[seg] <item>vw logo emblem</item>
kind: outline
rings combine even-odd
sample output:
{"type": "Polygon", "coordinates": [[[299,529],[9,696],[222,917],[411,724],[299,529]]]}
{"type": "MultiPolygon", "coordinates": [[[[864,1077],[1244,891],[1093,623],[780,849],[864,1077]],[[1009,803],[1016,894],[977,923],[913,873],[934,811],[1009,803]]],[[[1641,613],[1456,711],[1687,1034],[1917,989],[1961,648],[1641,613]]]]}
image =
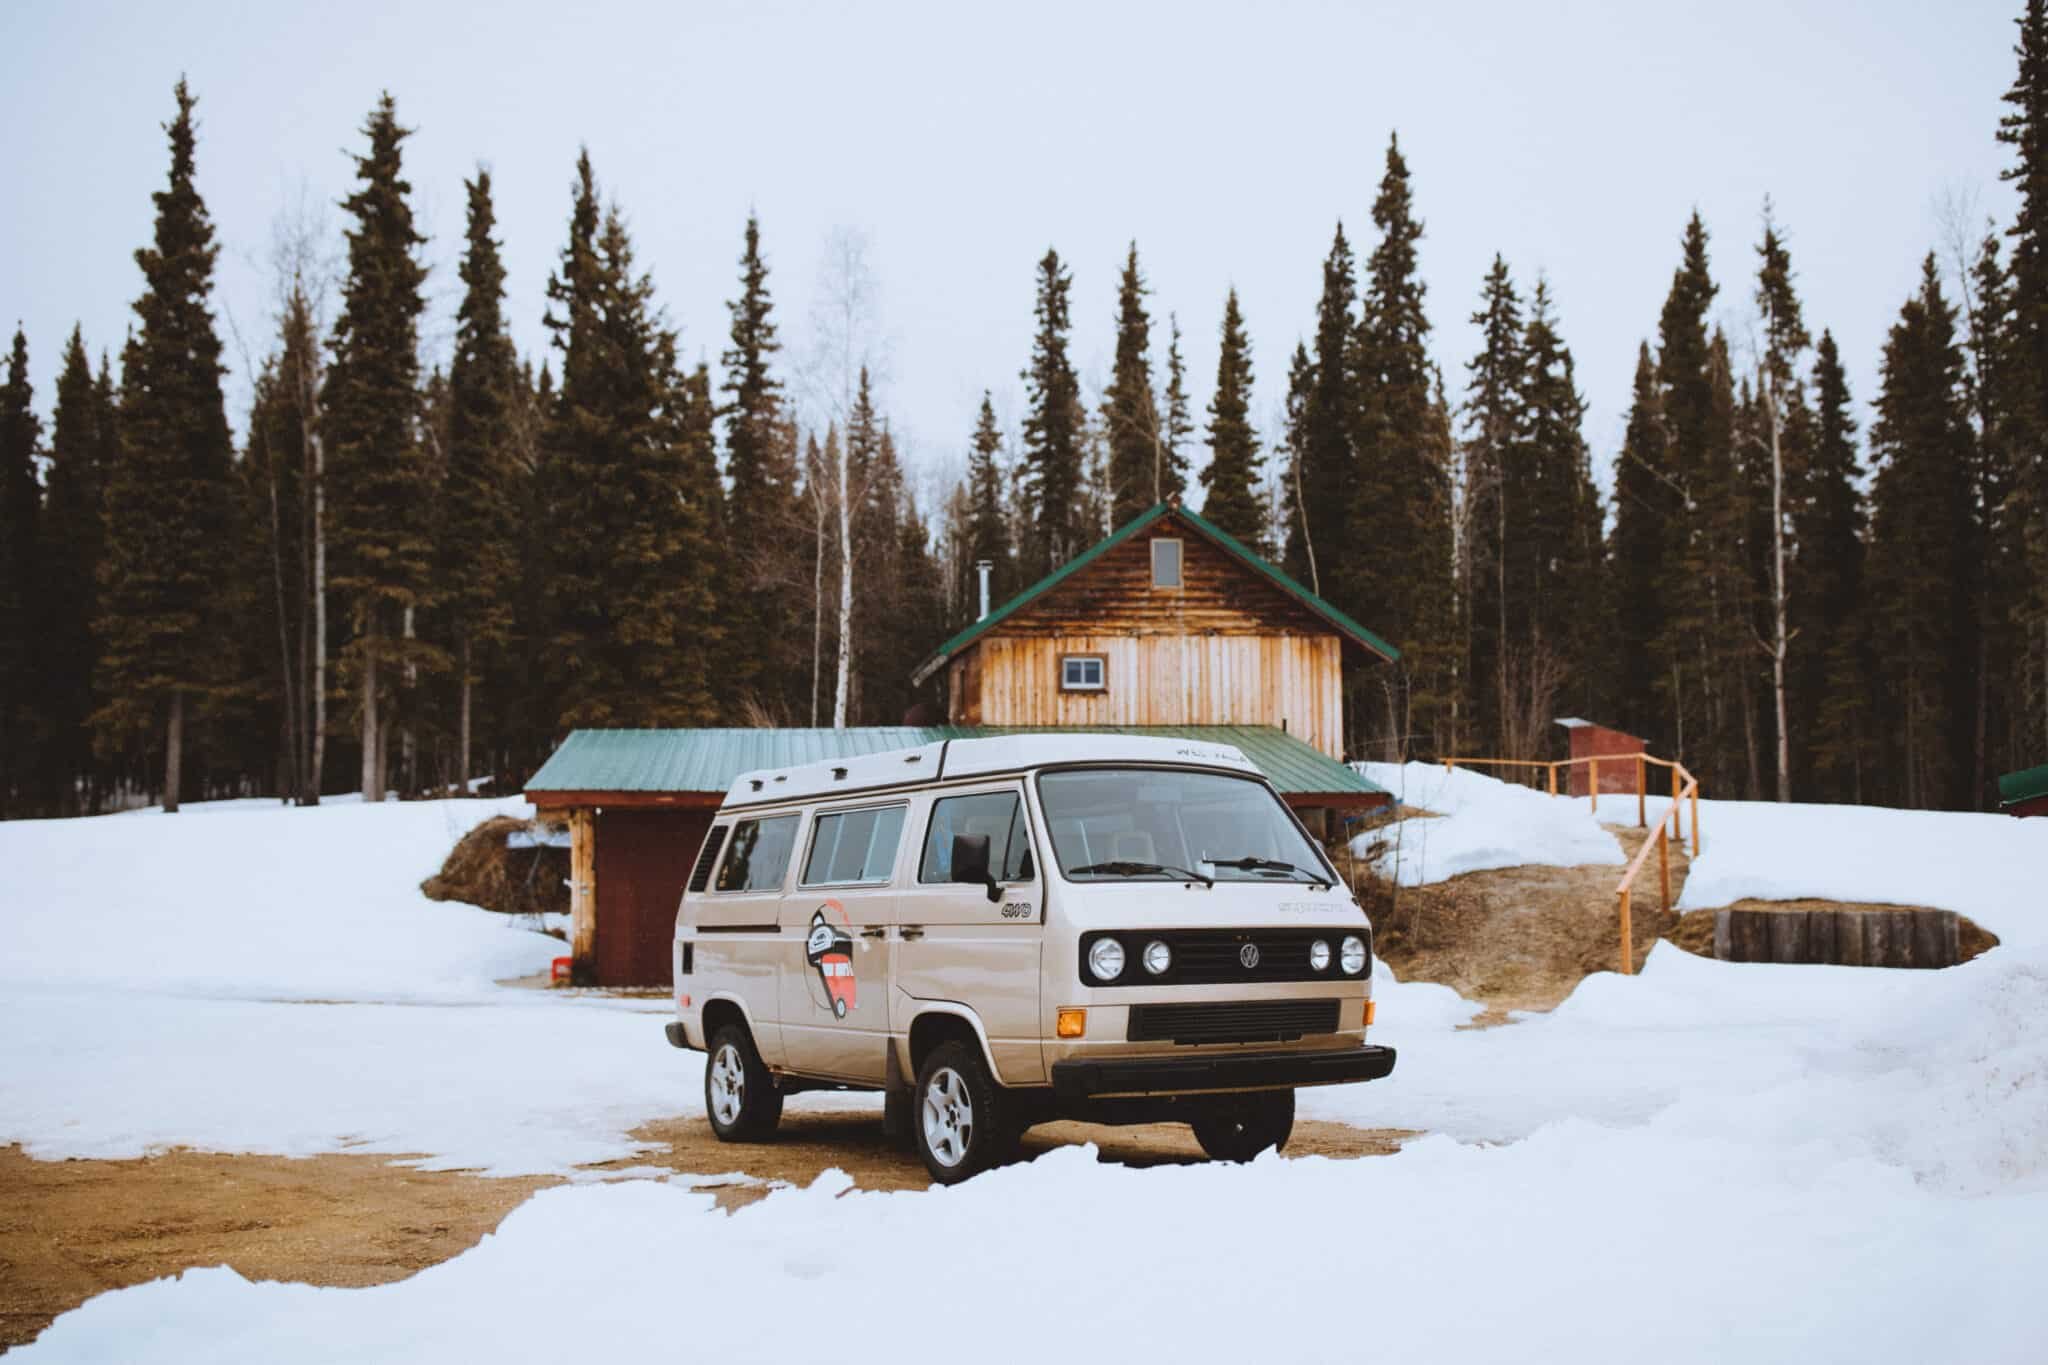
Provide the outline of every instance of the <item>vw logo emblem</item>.
{"type": "Polygon", "coordinates": [[[1256,968],[1260,960],[1260,953],[1256,944],[1248,943],[1241,947],[1239,954],[1239,959],[1242,966],[1248,970],[1256,968]]]}

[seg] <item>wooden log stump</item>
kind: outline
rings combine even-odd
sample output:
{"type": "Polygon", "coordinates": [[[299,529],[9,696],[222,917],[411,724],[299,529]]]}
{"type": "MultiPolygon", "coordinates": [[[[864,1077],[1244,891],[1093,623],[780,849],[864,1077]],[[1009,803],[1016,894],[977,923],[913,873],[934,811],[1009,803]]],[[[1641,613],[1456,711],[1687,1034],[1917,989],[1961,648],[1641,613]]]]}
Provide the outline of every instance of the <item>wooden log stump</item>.
{"type": "Polygon", "coordinates": [[[1714,953],[1721,960],[1747,962],[1802,963],[1909,968],[1936,968],[1954,965],[1961,960],[1959,918],[1953,911],[1907,908],[1872,910],[1761,909],[1728,907],[1715,912],[1714,953]]]}

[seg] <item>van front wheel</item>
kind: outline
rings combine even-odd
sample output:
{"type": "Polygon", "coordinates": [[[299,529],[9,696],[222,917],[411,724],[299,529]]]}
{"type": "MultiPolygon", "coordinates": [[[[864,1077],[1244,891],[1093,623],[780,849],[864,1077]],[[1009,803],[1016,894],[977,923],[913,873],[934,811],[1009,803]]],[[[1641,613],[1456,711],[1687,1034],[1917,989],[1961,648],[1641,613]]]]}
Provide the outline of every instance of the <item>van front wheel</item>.
{"type": "Polygon", "coordinates": [[[1217,1100],[1207,1112],[1191,1121],[1194,1135],[1206,1154],[1217,1161],[1248,1162],[1265,1150],[1282,1148],[1291,1134],[1295,1108],[1293,1089],[1249,1093],[1217,1100]]]}
{"type": "Polygon", "coordinates": [[[728,1023],[713,1035],[708,1050],[705,1071],[705,1111],[715,1135],[722,1141],[751,1141],[766,1138],[779,1124],[783,1098],[745,1027],[728,1023]]]}
{"type": "Polygon", "coordinates": [[[1016,1133],[1005,1095],[990,1073],[977,1048],[951,1040],[934,1048],[919,1070],[911,1119],[919,1153],[935,1181],[952,1185],[1003,1160],[1013,1146],[1016,1133]]]}

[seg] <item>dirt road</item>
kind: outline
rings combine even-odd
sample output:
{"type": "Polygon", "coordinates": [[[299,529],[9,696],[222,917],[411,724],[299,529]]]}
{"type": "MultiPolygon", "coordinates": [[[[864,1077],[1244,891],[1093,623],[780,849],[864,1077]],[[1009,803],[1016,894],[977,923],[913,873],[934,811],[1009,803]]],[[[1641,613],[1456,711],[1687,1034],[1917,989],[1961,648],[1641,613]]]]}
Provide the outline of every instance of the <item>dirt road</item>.
{"type": "MultiPolygon", "coordinates": [[[[251,1279],[279,1279],[334,1286],[364,1286],[399,1280],[472,1247],[530,1194],[557,1181],[424,1172],[390,1164],[386,1157],[339,1155],[302,1159],[175,1152],[140,1160],[38,1162],[7,1146],[0,1149],[0,1350],[32,1340],[57,1315],[102,1292],[199,1267],[227,1264],[251,1279]]],[[[772,1143],[748,1146],[719,1144],[701,1117],[665,1120],[633,1134],[662,1148],[613,1166],[662,1167],[681,1173],[742,1172],[765,1181],[807,1183],[828,1167],[844,1168],[862,1189],[923,1190],[929,1179],[915,1155],[884,1138],[877,1113],[792,1113],[772,1143]]],[[[1024,1160],[1063,1144],[1095,1140],[1105,1159],[1139,1167],[1203,1159],[1186,1127],[1104,1129],[1061,1123],[1032,1130],[1024,1141],[1024,1160]]],[[[1354,1157],[1391,1153],[1412,1133],[1298,1122],[1287,1154],[1354,1157]]],[[[715,1189],[720,1206],[735,1209],[767,1194],[766,1185],[715,1189]]]]}

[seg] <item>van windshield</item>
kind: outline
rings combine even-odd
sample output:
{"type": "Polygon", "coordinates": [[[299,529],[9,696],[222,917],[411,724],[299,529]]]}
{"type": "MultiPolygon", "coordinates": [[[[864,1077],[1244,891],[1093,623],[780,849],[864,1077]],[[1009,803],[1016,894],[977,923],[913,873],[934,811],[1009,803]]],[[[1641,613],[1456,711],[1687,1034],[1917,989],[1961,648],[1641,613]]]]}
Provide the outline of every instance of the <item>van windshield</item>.
{"type": "Polygon", "coordinates": [[[1329,882],[1328,869],[1318,850],[1301,833],[1275,795],[1257,781],[1208,772],[1138,769],[1092,769],[1049,772],[1040,778],[1041,795],[1055,854],[1063,873],[1072,880],[1186,880],[1192,875],[1212,880],[1329,882]]]}

